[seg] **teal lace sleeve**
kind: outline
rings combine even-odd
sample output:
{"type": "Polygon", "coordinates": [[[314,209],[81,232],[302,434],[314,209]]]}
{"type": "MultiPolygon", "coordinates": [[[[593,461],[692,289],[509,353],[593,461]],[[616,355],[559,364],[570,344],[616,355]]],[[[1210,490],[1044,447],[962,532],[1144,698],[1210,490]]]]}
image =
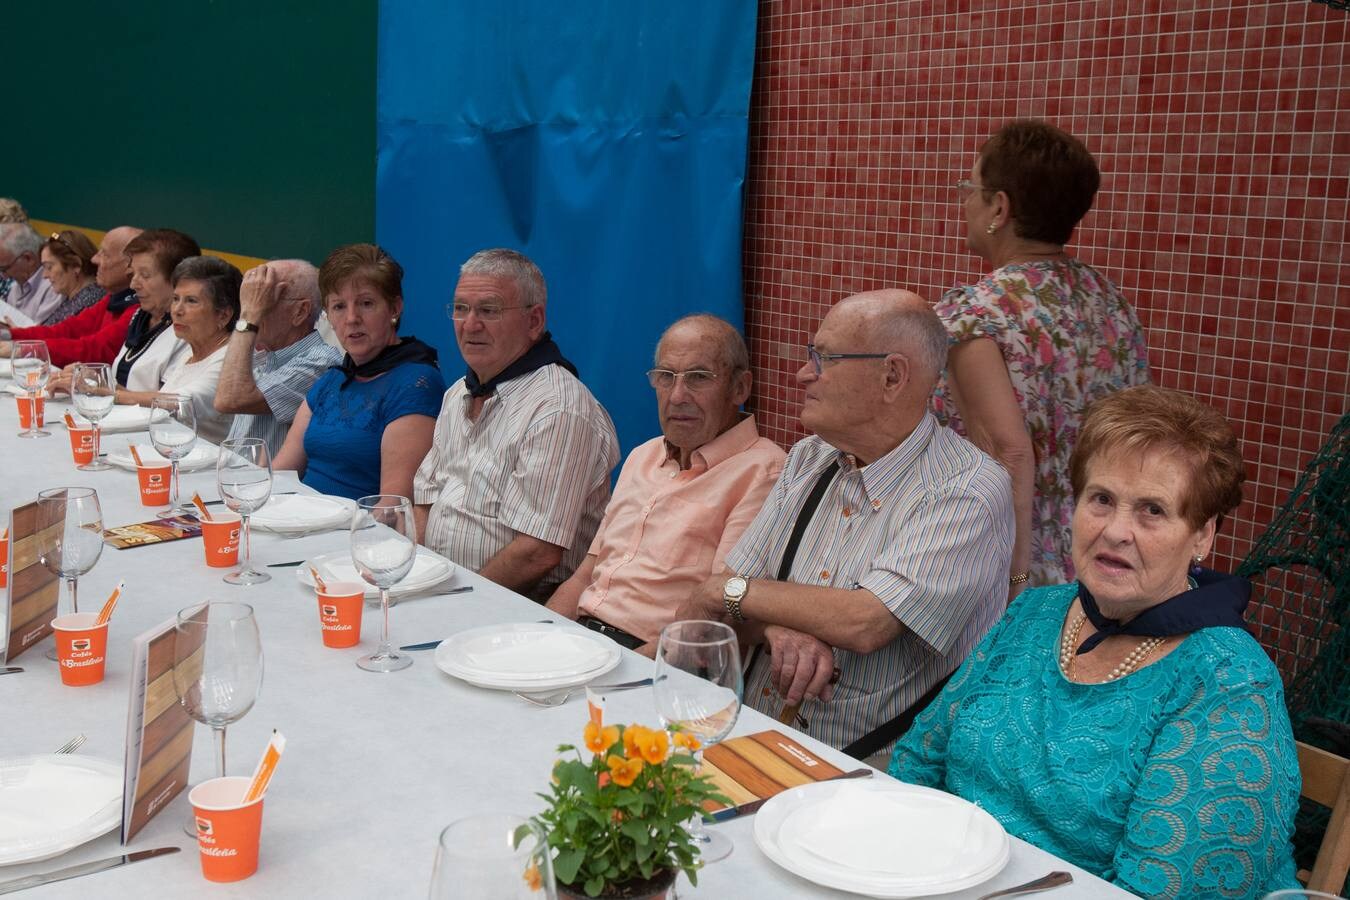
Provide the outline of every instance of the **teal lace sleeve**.
{"type": "Polygon", "coordinates": [[[1124,833],[1113,860],[1116,884],[1144,897],[1245,897],[1284,887],[1297,887],[1288,839],[1300,789],[1297,759],[1279,678],[1264,656],[1234,655],[1216,661],[1212,677],[1202,680],[1190,701],[1164,724],[1154,738],[1126,815],[1124,833]]]}

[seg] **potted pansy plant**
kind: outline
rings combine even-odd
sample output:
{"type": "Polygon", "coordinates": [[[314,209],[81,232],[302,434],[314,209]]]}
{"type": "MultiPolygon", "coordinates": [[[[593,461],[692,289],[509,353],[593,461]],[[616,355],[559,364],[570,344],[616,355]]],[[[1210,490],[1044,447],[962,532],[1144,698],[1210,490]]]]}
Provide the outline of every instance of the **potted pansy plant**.
{"type": "Polygon", "coordinates": [[[555,763],[550,794],[540,794],[549,804],[537,818],[555,855],[554,868],[560,898],[667,898],[680,870],[696,885],[699,849],[684,824],[700,812],[705,799],[729,803],[708,777],[700,775],[694,754],[700,744],[691,734],[647,728],[637,724],[605,726],[598,707],[593,707],[583,738],[588,757],[575,745],[561,745],[557,750],[565,756],[555,763]]]}

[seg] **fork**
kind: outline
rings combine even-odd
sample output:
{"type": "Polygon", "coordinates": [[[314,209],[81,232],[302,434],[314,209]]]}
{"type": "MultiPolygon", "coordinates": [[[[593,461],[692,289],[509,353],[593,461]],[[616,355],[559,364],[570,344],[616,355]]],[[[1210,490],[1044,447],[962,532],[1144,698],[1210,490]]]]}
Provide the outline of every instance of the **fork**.
{"type": "Polygon", "coordinates": [[[56,754],[68,754],[73,753],[84,744],[87,739],[85,734],[81,733],[68,741],[55,751],[56,754]]]}
{"type": "Polygon", "coordinates": [[[977,900],[991,900],[995,898],[1009,897],[1024,894],[1037,892],[1072,883],[1073,879],[1070,873],[1061,871],[1054,871],[1039,879],[1009,888],[983,895],[977,900]]]}
{"type": "MultiPolygon", "coordinates": [[[[519,691],[512,691],[517,697],[536,706],[548,708],[562,706],[572,694],[585,689],[587,685],[583,685],[558,692],[538,694],[523,693],[519,691]]],[[[588,685],[592,690],[608,692],[630,690],[649,686],[653,683],[651,677],[629,682],[604,685],[588,685]]]]}

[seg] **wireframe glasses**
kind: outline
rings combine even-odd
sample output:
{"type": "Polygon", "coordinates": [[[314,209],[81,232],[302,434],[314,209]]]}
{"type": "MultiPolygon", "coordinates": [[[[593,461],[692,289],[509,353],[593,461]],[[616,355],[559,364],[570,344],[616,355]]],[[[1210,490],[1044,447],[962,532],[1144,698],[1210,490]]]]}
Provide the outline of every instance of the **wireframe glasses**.
{"type": "Polygon", "coordinates": [[[480,321],[487,322],[495,322],[500,320],[505,311],[513,309],[522,309],[527,308],[528,304],[505,306],[493,304],[487,304],[476,306],[465,303],[454,302],[446,305],[446,313],[453,321],[466,321],[471,314],[476,314],[480,321]]]}
{"type": "Polygon", "coordinates": [[[719,376],[714,372],[703,370],[689,370],[680,372],[659,368],[653,368],[646,373],[649,382],[655,389],[665,391],[672,390],[678,381],[683,379],[686,390],[697,393],[712,388],[719,376]]]}
{"type": "Polygon", "coordinates": [[[956,181],[956,186],[962,197],[965,198],[977,190],[984,192],[992,190],[985,186],[964,178],[956,181]]]}
{"type": "Polygon", "coordinates": [[[822,353],[816,350],[815,345],[810,343],[805,346],[807,354],[817,376],[822,374],[825,362],[833,362],[841,360],[858,359],[883,359],[893,354],[887,353],[822,353]]]}

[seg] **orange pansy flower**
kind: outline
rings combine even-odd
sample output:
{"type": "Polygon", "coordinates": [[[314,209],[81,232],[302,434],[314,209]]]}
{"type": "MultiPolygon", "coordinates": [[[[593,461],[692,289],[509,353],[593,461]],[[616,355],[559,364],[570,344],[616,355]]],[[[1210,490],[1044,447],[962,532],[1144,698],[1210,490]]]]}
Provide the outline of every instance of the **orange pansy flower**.
{"type": "MultiPolygon", "coordinates": [[[[633,741],[634,748],[643,760],[649,764],[655,765],[664,761],[669,749],[669,739],[667,733],[663,730],[644,729],[633,741]]],[[[635,755],[633,753],[629,753],[630,758],[635,755]]]]}
{"type": "Polygon", "coordinates": [[[686,732],[675,732],[673,738],[676,745],[686,748],[691,751],[696,751],[700,749],[701,743],[697,737],[686,732]]]}
{"type": "Polygon", "coordinates": [[[623,740],[625,755],[631,758],[637,758],[640,754],[637,748],[637,743],[644,732],[649,731],[645,727],[637,724],[633,724],[626,727],[623,734],[623,740]]]}
{"type": "Polygon", "coordinates": [[[619,729],[615,726],[601,727],[592,721],[587,723],[584,729],[584,743],[591,752],[598,755],[605,753],[619,738],[619,729]]]}
{"type": "Polygon", "coordinates": [[[614,783],[622,787],[631,786],[643,769],[644,764],[642,759],[625,759],[616,755],[610,755],[607,760],[614,783]]]}

